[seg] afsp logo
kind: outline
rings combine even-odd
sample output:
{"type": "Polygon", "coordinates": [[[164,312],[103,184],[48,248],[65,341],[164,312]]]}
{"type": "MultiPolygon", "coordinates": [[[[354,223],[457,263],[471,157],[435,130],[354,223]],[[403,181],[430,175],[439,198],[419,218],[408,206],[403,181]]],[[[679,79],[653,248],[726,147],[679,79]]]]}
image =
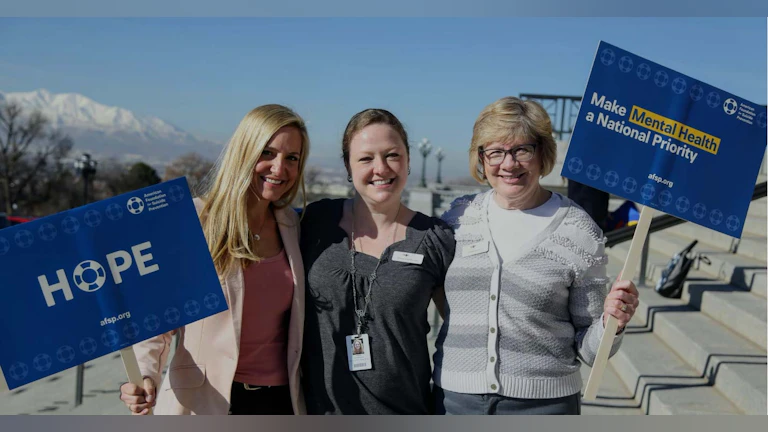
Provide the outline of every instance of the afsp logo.
{"type": "Polygon", "coordinates": [[[133,197],[128,200],[127,205],[129,212],[135,215],[139,214],[143,211],[145,206],[144,202],[141,198],[137,197],[133,197]]]}
{"type": "MultiPolygon", "coordinates": [[[[115,285],[123,282],[121,274],[130,268],[135,261],[139,274],[143,276],[150,274],[159,270],[159,264],[146,265],[153,257],[151,253],[141,253],[151,248],[151,243],[148,241],[131,247],[131,254],[124,250],[119,250],[105,255],[115,285]]],[[[86,260],[77,265],[72,274],[72,279],[77,287],[84,292],[93,292],[99,290],[104,284],[107,278],[105,269],[99,262],[92,260],[86,260]]],[[[57,291],[62,291],[66,300],[69,301],[73,299],[72,289],[64,270],[60,269],[56,271],[58,281],[51,285],[45,275],[38,276],[38,281],[48,307],[56,305],[52,294],[57,291]]]]}

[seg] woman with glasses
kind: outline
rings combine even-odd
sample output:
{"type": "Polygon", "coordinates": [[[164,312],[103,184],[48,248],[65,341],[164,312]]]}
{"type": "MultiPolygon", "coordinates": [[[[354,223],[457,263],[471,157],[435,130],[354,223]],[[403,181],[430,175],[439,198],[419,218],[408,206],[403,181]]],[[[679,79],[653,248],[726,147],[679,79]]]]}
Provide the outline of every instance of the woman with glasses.
{"type": "Polygon", "coordinates": [[[456,242],[455,255],[445,280],[445,304],[437,306],[444,312],[445,321],[438,336],[434,374],[436,411],[440,414],[579,414],[581,381],[578,358],[591,366],[609,314],[619,320],[619,329],[610,355],[617,351],[622,340],[621,334],[634,313],[638,303],[636,287],[629,281],[617,282],[607,291],[605,243],[603,233],[585,211],[566,198],[543,188],[538,179],[548,174],[555,164],[557,147],[552,135],[551,122],[545,110],[535,102],[506,97],[487,106],[476,119],[470,149],[470,171],[475,179],[491,186],[491,191],[456,199],[442,218],[454,228],[456,242]]]}

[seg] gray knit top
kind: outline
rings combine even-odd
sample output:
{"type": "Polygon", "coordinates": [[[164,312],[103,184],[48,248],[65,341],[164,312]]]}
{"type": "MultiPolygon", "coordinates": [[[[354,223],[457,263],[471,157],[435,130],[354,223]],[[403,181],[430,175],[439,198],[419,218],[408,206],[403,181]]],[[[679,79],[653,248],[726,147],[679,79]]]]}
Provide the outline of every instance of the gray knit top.
{"type": "MultiPolygon", "coordinates": [[[[516,259],[502,264],[489,229],[487,211],[493,191],[457,198],[442,218],[455,229],[456,244],[455,255],[445,280],[446,319],[438,336],[433,379],[436,385],[454,392],[474,394],[497,394],[509,397],[536,399],[564,397],[578,393],[582,386],[577,355],[587,364],[592,365],[604,330],[602,322],[603,303],[607,294],[605,239],[602,232],[585,211],[564,196],[551,224],[531,240],[521,245],[516,259]]],[[[622,339],[621,334],[615,338],[611,356],[617,351],[622,339]]]]}

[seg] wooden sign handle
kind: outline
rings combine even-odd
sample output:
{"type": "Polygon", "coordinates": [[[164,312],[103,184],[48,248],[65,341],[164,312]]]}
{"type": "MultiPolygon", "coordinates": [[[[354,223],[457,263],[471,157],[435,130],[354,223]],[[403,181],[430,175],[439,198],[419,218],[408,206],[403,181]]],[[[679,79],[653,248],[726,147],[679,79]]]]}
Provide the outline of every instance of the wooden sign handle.
{"type": "MultiPolygon", "coordinates": [[[[594,401],[607,364],[608,358],[618,327],[618,320],[611,315],[608,315],[604,333],[601,340],[583,396],[583,400],[588,401],[594,401]]],[[[643,246],[647,237],[651,221],[655,210],[645,205],[641,211],[638,223],[636,227],[627,258],[618,280],[632,280],[634,276],[640,259],[643,246]]]]}
{"type": "MultiPolygon", "coordinates": [[[[143,377],[139,368],[137,358],[133,349],[133,345],[120,350],[120,354],[122,359],[129,382],[143,389],[144,382],[143,377]]],[[[152,415],[152,410],[150,407],[148,415],[152,415]]]]}
{"type": "Polygon", "coordinates": [[[0,394],[9,391],[9,387],[8,386],[1,366],[0,369],[0,394]]]}

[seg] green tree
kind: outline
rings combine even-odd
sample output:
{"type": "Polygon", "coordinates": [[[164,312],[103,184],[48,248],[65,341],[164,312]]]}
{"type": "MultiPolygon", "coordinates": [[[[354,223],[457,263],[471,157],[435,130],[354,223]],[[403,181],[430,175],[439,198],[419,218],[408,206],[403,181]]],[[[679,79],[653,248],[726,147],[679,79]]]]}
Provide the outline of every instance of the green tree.
{"type": "Polygon", "coordinates": [[[130,167],[125,175],[124,182],[129,191],[157,184],[161,182],[161,178],[157,174],[156,170],[149,165],[143,162],[137,162],[130,167]]]}

